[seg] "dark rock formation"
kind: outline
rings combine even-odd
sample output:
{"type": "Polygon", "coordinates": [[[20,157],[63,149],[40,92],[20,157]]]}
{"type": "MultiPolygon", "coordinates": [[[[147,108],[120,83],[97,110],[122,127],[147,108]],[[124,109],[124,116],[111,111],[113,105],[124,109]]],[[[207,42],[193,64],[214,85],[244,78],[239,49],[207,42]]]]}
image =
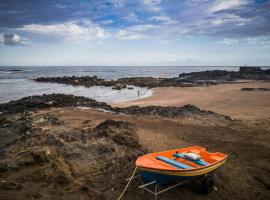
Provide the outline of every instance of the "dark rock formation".
{"type": "Polygon", "coordinates": [[[57,94],[53,94],[45,95],[46,94],[39,96],[33,96],[22,98],[23,99],[7,102],[9,103],[0,104],[0,112],[21,112],[27,110],[31,110],[48,108],[53,107],[69,107],[84,106],[98,108],[106,109],[110,110],[111,106],[107,105],[106,103],[102,103],[85,97],[71,95],[57,94]]]}
{"type": "Polygon", "coordinates": [[[133,147],[134,147],[138,146],[139,142],[139,139],[135,125],[132,124],[127,122],[117,121],[110,120],[106,120],[95,128],[95,131],[99,137],[111,137],[116,143],[126,145],[133,147]]]}
{"type": "Polygon", "coordinates": [[[240,73],[254,73],[255,74],[263,72],[262,71],[260,67],[240,67],[239,69],[240,73]]]}
{"type": "Polygon", "coordinates": [[[270,80],[270,70],[263,70],[259,67],[240,67],[240,71],[232,71],[220,70],[206,71],[198,72],[184,73],[180,74],[179,77],[180,78],[186,81],[191,82],[203,80],[214,81],[218,81],[218,82],[222,81],[224,82],[242,80],[270,80]]]}
{"type": "Polygon", "coordinates": [[[107,80],[99,78],[96,76],[87,76],[77,77],[75,76],[69,77],[63,76],[65,77],[42,77],[35,79],[34,80],[38,82],[46,82],[64,84],[76,86],[81,86],[81,85],[86,87],[99,86],[111,86],[112,88],[113,89],[120,90],[128,87],[127,86],[126,84],[122,84],[116,81],[112,80],[107,80]]]}
{"type": "MultiPolygon", "coordinates": [[[[214,115],[229,118],[228,117],[211,112],[202,110],[193,105],[186,105],[182,107],[172,107],[152,106],[148,106],[144,107],[134,106],[123,108],[112,107],[106,103],[98,102],[94,100],[84,97],[70,95],[58,94],[52,94],[50,95],[45,95],[28,97],[2,104],[0,104],[0,112],[6,112],[8,113],[13,112],[17,112],[32,111],[37,109],[41,109],[55,107],[76,107],[80,106],[89,107],[96,109],[101,109],[113,112],[114,113],[134,114],[137,115],[157,115],[167,117],[178,117],[195,114],[198,115],[214,115]]],[[[58,119],[52,116],[45,116],[43,120],[49,121],[52,125],[56,125],[60,123],[58,119]]],[[[30,122],[26,122],[19,128],[25,129],[24,132],[26,132],[28,128],[30,122]]]]}
{"type": "MultiPolygon", "coordinates": [[[[80,199],[88,198],[86,199],[116,199],[126,183],[121,181],[126,179],[134,169],[134,161],[141,155],[145,153],[139,144],[137,128],[132,124],[127,122],[108,120],[103,122],[94,128],[87,131],[82,130],[78,130],[74,137],[85,133],[85,142],[83,143],[79,140],[65,140],[66,138],[60,135],[71,135],[65,131],[47,134],[45,130],[37,136],[35,127],[30,127],[28,137],[20,138],[21,133],[19,129],[14,129],[12,124],[16,124],[17,119],[22,113],[5,115],[7,120],[2,119],[4,129],[16,132],[13,136],[16,143],[8,143],[0,148],[4,150],[0,157],[0,176],[2,180],[0,183],[0,199],[8,199],[12,195],[13,199],[23,199],[28,197],[35,198],[39,198],[45,196],[47,200],[52,198],[63,199],[75,199],[69,195],[73,195],[80,199]],[[61,137],[65,139],[58,139],[61,137]]],[[[31,121],[35,122],[39,120],[40,116],[30,115],[31,121]]],[[[6,134],[0,133],[0,141],[5,140],[6,134]]],[[[62,123],[56,126],[64,126],[62,123]]],[[[48,125],[44,123],[41,127],[48,125]]],[[[21,119],[26,121],[26,118],[21,119]]]]}
{"type": "Polygon", "coordinates": [[[120,83],[117,84],[111,88],[117,90],[126,89],[127,87],[127,85],[125,84],[118,84],[120,83]]]}
{"type": "Polygon", "coordinates": [[[190,87],[206,85],[213,85],[227,83],[233,83],[240,80],[263,80],[270,81],[270,69],[266,70],[263,70],[259,67],[240,67],[240,71],[235,71],[217,70],[197,72],[185,73],[180,74],[178,77],[172,78],[165,78],[143,77],[139,77],[121,78],[117,80],[106,80],[98,78],[95,76],[89,77],[91,76],[75,77],[77,76],[67,77],[43,77],[35,79],[35,81],[40,82],[49,82],[54,83],[69,84],[75,86],[81,85],[86,87],[97,86],[110,86],[114,89],[120,90],[127,88],[127,85],[132,85],[142,87],[147,87],[151,88],[156,87],[167,87],[171,86],[178,87],[190,87]]]}
{"type": "Polygon", "coordinates": [[[0,70],[0,72],[22,72],[24,70],[18,69],[9,69],[5,70],[0,70]]]}
{"type": "Polygon", "coordinates": [[[230,117],[214,113],[214,112],[202,110],[199,108],[193,105],[188,104],[182,107],[175,107],[171,106],[167,107],[157,106],[145,106],[147,107],[134,106],[123,108],[114,108],[114,112],[119,113],[131,114],[138,115],[154,115],[166,117],[183,117],[193,115],[202,115],[217,116],[222,117],[228,120],[232,120],[231,119],[230,117]]]}
{"type": "Polygon", "coordinates": [[[241,88],[241,91],[270,91],[270,88],[241,88]]]}
{"type": "Polygon", "coordinates": [[[58,138],[54,135],[53,134],[50,134],[46,135],[46,136],[44,140],[44,143],[47,145],[62,146],[63,144],[62,140],[58,138]]]}
{"type": "Polygon", "coordinates": [[[116,81],[117,82],[122,84],[133,85],[141,87],[148,87],[152,88],[153,87],[157,87],[159,86],[161,81],[165,79],[161,78],[145,77],[132,77],[128,78],[121,78],[116,81]]]}

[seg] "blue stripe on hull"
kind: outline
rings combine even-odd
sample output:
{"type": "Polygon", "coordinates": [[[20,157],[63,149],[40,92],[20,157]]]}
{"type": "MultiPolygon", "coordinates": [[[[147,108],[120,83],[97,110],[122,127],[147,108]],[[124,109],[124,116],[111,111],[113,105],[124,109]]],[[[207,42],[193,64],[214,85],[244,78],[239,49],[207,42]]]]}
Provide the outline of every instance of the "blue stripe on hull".
{"type": "Polygon", "coordinates": [[[169,183],[175,181],[179,181],[184,180],[197,178],[202,176],[201,175],[199,176],[188,177],[176,176],[162,174],[151,172],[146,171],[142,171],[141,174],[144,181],[145,182],[150,182],[155,181],[160,184],[164,184],[169,183]]]}

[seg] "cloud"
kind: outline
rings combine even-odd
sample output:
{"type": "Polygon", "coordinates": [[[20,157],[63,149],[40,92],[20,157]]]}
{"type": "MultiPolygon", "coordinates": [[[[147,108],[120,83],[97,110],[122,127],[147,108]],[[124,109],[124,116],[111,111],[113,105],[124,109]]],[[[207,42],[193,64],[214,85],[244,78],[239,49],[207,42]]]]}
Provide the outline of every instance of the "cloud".
{"type": "Polygon", "coordinates": [[[9,46],[28,46],[32,44],[27,40],[28,39],[23,38],[16,34],[4,33],[5,34],[0,34],[0,44],[1,44],[9,46]]]}
{"type": "Polygon", "coordinates": [[[131,22],[138,22],[139,20],[137,15],[133,13],[130,13],[126,16],[122,18],[124,19],[131,22]]]}
{"type": "Polygon", "coordinates": [[[64,39],[73,40],[78,42],[82,41],[86,41],[92,39],[100,39],[108,37],[110,35],[103,28],[97,25],[91,21],[89,20],[84,20],[82,21],[71,21],[59,24],[51,24],[47,25],[41,24],[34,24],[26,25],[21,28],[18,28],[18,30],[32,33],[49,35],[53,36],[57,36],[62,38],[64,39]]]}
{"type": "Polygon", "coordinates": [[[223,44],[230,45],[235,44],[235,43],[239,42],[239,40],[234,38],[231,38],[227,37],[229,38],[224,38],[223,40],[223,44]]]}
{"type": "Polygon", "coordinates": [[[152,20],[153,20],[161,22],[167,25],[175,24],[179,23],[178,22],[172,19],[168,16],[164,14],[161,14],[163,15],[154,16],[149,19],[152,20]]]}
{"type": "Polygon", "coordinates": [[[250,37],[249,37],[246,39],[247,43],[252,45],[257,44],[258,40],[258,38],[250,37]]]}
{"type": "Polygon", "coordinates": [[[249,18],[244,18],[239,16],[235,14],[225,14],[222,16],[214,18],[211,22],[212,24],[218,26],[230,23],[234,23],[235,25],[242,26],[249,22],[251,22],[254,20],[249,18]]]}
{"type": "Polygon", "coordinates": [[[270,45],[270,38],[269,36],[267,37],[252,37],[244,38],[243,41],[249,45],[261,45],[265,47],[268,47],[269,49],[270,45]]]}
{"type": "Polygon", "coordinates": [[[161,11],[161,8],[162,10],[160,3],[161,5],[162,0],[143,0],[142,2],[145,7],[143,8],[146,10],[152,12],[157,12],[161,11]]]}
{"type": "Polygon", "coordinates": [[[270,19],[270,15],[269,11],[270,1],[260,0],[172,0],[138,0],[134,1],[124,0],[77,1],[51,0],[45,2],[41,1],[24,0],[23,2],[19,0],[10,1],[6,0],[2,0],[0,8],[0,31],[5,32],[9,32],[24,31],[23,34],[31,33],[47,35],[61,39],[80,41],[103,38],[114,35],[118,38],[145,39],[161,38],[165,39],[178,37],[183,35],[190,37],[205,35],[212,37],[223,38],[225,37],[240,38],[263,36],[269,35],[270,19]],[[142,27],[147,27],[147,30],[141,30],[142,27]]]}
{"type": "Polygon", "coordinates": [[[248,3],[248,1],[246,0],[219,0],[215,2],[213,6],[209,8],[209,11],[212,12],[217,12],[226,10],[231,9],[238,8],[244,5],[247,5],[248,3]]]}
{"type": "Polygon", "coordinates": [[[109,25],[114,23],[114,21],[112,20],[106,20],[99,22],[103,25],[109,25]]]}
{"type": "Polygon", "coordinates": [[[130,39],[134,40],[141,39],[153,39],[156,37],[152,34],[149,33],[154,33],[159,34],[158,31],[159,28],[160,30],[160,26],[151,24],[144,24],[142,25],[138,25],[132,26],[128,28],[124,29],[121,29],[117,32],[116,37],[122,39],[130,39]]]}

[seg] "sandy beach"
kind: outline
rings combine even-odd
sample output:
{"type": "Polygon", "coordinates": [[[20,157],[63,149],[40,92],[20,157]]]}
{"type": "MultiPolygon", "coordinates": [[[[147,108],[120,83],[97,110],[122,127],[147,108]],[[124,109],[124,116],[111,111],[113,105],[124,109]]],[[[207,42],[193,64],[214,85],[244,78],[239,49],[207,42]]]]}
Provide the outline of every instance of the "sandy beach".
{"type": "Polygon", "coordinates": [[[191,104],[197,106],[202,109],[211,111],[226,115],[236,119],[239,118],[251,119],[256,118],[270,118],[270,91],[241,91],[241,88],[270,88],[270,83],[264,82],[252,82],[250,83],[226,84],[210,86],[206,87],[165,87],[153,88],[154,92],[152,96],[147,98],[115,104],[113,106],[125,107],[137,105],[140,106],[147,106],[151,105],[162,106],[182,106],[187,104],[191,104]]]}

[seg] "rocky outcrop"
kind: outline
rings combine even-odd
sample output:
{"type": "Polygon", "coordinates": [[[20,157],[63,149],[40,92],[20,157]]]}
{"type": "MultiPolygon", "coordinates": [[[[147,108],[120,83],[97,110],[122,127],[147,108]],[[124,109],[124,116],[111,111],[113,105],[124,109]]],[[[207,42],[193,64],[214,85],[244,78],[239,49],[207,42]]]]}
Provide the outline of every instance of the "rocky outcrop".
{"type": "Polygon", "coordinates": [[[81,86],[81,85],[86,87],[99,86],[111,86],[113,90],[114,89],[119,90],[127,88],[127,86],[126,84],[122,84],[119,82],[112,80],[107,80],[99,78],[96,76],[85,76],[79,77],[73,76],[69,77],[63,76],[65,77],[42,77],[34,79],[35,81],[40,82],[44,82],[55,83],[71,85],[76,86],[81,86]]]}
{"type": "MultiPolygon", "coordinates": [[[[222,118],[230,119],[229,117],[222,115],[209,111],[202,110],[197,107],[193,105],[187,105],[180,107],[176,107],[168,106],[170,107],[154,106],[145,106],[147,107],[133,106],[124,108],[112,107],[105,103],[100,102],[84,97],[70,95],[60,94],[52,94],[50,95],[32,96],[20,99],[21,100],[11,101],[0,105],[0,112],[10,113],[13,112],[25,112],[48,108],[57,107],[78,107],[82,106],[100,110],[108,111],[112,113],[119,114],[145,115],[149,116],[154,115],[166,117],[183,117],[191,115],[196,115],[198,116],[203,115],[214,116],[218,116],[222,118]]],[[[45,116],[44,119],[40,119],[40,121],[49,121],[52,125],[56,125],[60,123],[54,116],[45,116]]],[[[23,128],[27,130],[29,123],[25,123],[23,128]]]]}
{"type": "Polygon", "coordinates": [[[172,78],[165,78],[143,77],[139,77],[121,78],[117,80],[107,80],[98,78],[95,76],[89,77],[91,76],[75,77],[77,76],[67,77],[43,77],[35,79],[35,81],[40,82],[46,82],[66,84],[76,86],[80,85],[88,87],[95,86],[110,86],[114,89],[120,90],[127,88],[127,85],[132,85],[142,87],[146,87],[150,88],[157,87],[167,87],[171,86],[178,87],[190,87],[206,85],[213,85],[227,83],[233,83],[240,80],[242,81],[247,80],[270,80],[270,69],[266,70],[263,70],[259,67],[240,67],[239,71],[235,71],[217,70],[197,72],[185,73],[180,74],[178,77],[172,78]]]}
{"type": "Polygon", "coordinates": [[[210,81],[223,82],[235,81],[240,80],[270,80],[270,70],[263,70],[259,67],[240,67],[240,70],[238,71],[215,70],[211,71],[194,72],[188,73],[183,73],[179,75],[179,78],[188,82],[193,82],[206,80],[210,81]]]}
{"type": "Polygon", "coordinates": [[[82,106],[98,108],[106,109],[110,110],[112,108],[108,104],[96,101],[95,100],[84,97],[71,95],[57,94],[47,94],[49,95],[43,94],[45,95],[37,96],[31,96],[23,98],[22,99],[8,102],[9,103],[0,104],[0,112],[21,112],[26,110],[28,111],[37,109],[41,109],[53,107],[73,107],[82,106]]]}
{"type": "MultiPolygon", "coordinates": [[[[31,198],[52,199],[50,198],[65,199],[71,199],[75,196],[80,199],[116,199],[125,185],[123,181],[131,174],[134,169],[134,163],[137,157],[145,153],[139,144],[138,133],[137,128],[131,123],[120,121],[107,120],[101,123],[92,129],[85,130],[79,129],[72,140],[68,139],[72,133],[62,131],[55,132],[51,129],[49,133],[43,128],[51,125],[47,117],[28,113],[26,118],[22,112],[17,114],[4,114],[1,119],[0,142],[4,141],[6,137],[5,132],[14,132],[13,139],[13,143],[9,142],[1,146],[2,153],[0,155],[0,175],[1,179],[0,188],[0,199],[8,199],[12,194],[12,199],[31,198]],[[25,134],[20,128],[14,128],[19,118],[26,123],[30,119],[32,126],[30,126],[26,137],[20,137],[25,134]],[[40,122],[40,118],[48,120],[46,121],[40,122]],[[84,141],[82,141],[81,135],[84,135],[84,141]],[[35,128],[38,123],[39,130],[35,128]]],[[[62,130],[65,125],[60,123],[53,126],[59,126],[59,130],[62,130]]]]}
{"type": "Polygon", "coordinates": [[[109,137],[113,139],[116,143],[126,145],[133,147],[134,147],[138,146],[139,142],[139,138],[138,136],[136,127],[132,124],[127,122],[117,121],[109,120],[107,120],[97,126],[94,131],[95,131],[97,136],[100,137],[109,137]]]}
{"type": "Polygon", "coordinates": [[[156,87],[160,86],[161,81],[166,79],[162,78],[146,77],[131,77],[129,78],[121,78],[116,81],[117,82],[122,84],[133,85],[141,87],[150,87],[148,88],[156,87]]]}
{"type": "Polygon", "coordinates": [[[270,88],[241,88],[241,91],[270,91],[270,88]]]}
{"type": "Polygon", "coordinates": [[[131,114],[138,115],[158,116],[169,117],[184,117],[194,115],[199,116],[201,115],[206,116],[206,115],[210,116],[214,116],[223,118],[227,120],[231,120],[231,118],[230,117],[219,114],[209,111],[202,110],[199,108],[193,105],[189,104],[181,107],[175,107],[171,106],[167,107],[157,106],[145,106],[147,107],[134,106],[123,108],[114,108],[114,112],[119,113],[131,114]]]}
{"type": "MultiPolygon", "coordinates": [[[[100,110],[108,111],[117,114],[122,113],[122,114],[145,115],[156,115],[166,117],[182,117],[193,114],[198,115],[213,115],[223,117],[229,119],[229,117],[211,112],[202,110],[197,107],[193,105],[186,105],[182,107],[173,107],[151,106],[142,107],[138,106],[133,106],[124,108],[112,107],[108,104],[96,101],[85,97],[69,95],[61,94],[52,94],[50,95],[32,96],[23,98],[19,100],[13,101],[7,102],[9,103],[0,104],[0,112],[10,113],[13,112],[18,112],[33,111],[38,109],[42,109],[56,107],[78,107],[82,106],[100,110]]],[[[41,121],[48,120],[53,125],[60,123],[54,116],[45,116],[45,119],[40,119],[41,121]]],[[[27,129],[29,123],[25,123],[23,128],[27,129]]]]}

